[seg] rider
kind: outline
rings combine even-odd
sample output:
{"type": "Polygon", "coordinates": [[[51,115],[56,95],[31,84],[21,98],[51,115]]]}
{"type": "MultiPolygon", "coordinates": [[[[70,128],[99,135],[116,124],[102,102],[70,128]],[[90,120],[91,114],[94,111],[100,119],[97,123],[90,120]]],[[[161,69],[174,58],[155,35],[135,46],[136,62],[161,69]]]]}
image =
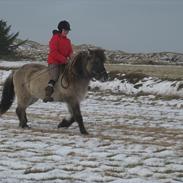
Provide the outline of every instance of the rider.
{"type": "Polygon", "coordinates": [[[67,38],[67,36],[70,30],[70,25],[68,21],[64,20],[58,23],[58,30],[53,30],[53,35],[49,43],[49,48],[48,61],[47,59],[48,64],[48,68],[50,79],[46,88],[45,89],[45,97],[43,100],[44,102],[53,101],[53,98],[50,96],[53,94],[54,90],[54,86],[59,77],[61,66],[65,65],[71,57],[73,53],[73,51],[70,39],[67,38]]]}

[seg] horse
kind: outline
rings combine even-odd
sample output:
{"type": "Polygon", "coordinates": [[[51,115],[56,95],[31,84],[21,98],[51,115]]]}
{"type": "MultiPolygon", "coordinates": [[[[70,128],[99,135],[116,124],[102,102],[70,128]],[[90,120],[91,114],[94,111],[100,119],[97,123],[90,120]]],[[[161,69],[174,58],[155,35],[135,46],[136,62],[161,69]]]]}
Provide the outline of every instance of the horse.
{"type": "MultiPolygon", "coordinates": [[[[66,102],[70,116],[69,118],[64,117],[62,121],[58,124],[58,128],[64,127],[68,128],[70,126],[75,122],[79,123],[78,124],[79,128],[81,134],[88,134],[88,133],[84,126],[83,119],[80,108],[80,103],[85,97],[87,93],[91,79],[102,80],[107,80],[108,76],[107,72],[104,65],[106,58],[103,49],[91,49],[93,50],[81,51],[64,67],[60,73],[59,78],[54,87],[54,92],[52,96],[54,101],[61,102],[66,102]]],[[[41,64],[31,64],[26,64],[11,73],[5,81],[3,87],[0,105],[0,116],[6,112],[11,106],[13,102],[15,97],[17,97],[17,101],[16,114],[19,120],[19,127],[24,128],[30,128],[27,124],[28,120],[27,121],[26,111],[27,107],[28,107],[34,103],[39,99],[44,99],[45,95],[45,88],[49,80],[48,66],[41,64]]]]}

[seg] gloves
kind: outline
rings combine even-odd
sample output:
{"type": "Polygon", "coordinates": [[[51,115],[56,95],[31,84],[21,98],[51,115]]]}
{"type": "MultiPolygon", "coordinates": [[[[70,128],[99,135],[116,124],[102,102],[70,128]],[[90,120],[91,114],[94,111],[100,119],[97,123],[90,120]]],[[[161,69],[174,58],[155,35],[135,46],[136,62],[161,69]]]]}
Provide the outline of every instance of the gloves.
{"type": "Polygon", "coordinates": [[[67,58],[65,58],[62,62],[62,64],[67,64],[68,60],[67,62],[67,58]]]}

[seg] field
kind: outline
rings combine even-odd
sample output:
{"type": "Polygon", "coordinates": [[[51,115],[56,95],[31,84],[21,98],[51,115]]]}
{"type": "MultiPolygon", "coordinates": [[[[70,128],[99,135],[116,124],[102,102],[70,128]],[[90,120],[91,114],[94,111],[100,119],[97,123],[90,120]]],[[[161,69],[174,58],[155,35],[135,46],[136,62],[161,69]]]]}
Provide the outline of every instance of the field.
{"type": "Polygon", "coordinates": [[[183,80],[183,66],[177,65],[139,65],[121,64],[109,64],[105,67],[110,71],[116,71],[124,73],[139,73],[164,79],[175,80],[183,80]]]}
{"type": "MultiPolygon", "coordinates": [[[[152,95],[145,95],[137,96],[114,93],[108,90],[90,90],[86,99],[82,102],[81,108],[86,128],[89,132],[89,136],[82,136],[76,123],[68,129],[57,129],[58,124],[67,114],[67,110],[65,104],[57,103],[49,103],[45,104],[41,100],[28,108],[27,112],[29,121],[30,128],[25,130],[18,128],[18,121],[15,114],[16,100],[8,112],[0,118],[0,179],[2,183],[28,183],[33,182],[40,183],[44,182],[53,183],[80,183],[88,182],[97,183],[101,182],[108,183],[178,183],[183,182],[183,111],[181,98],[173,99],[169,99],[152,95]]],[[[1,86],[9,71],[0,70],[1,86]]],[[[180,78],[174,71],[175,78],[180,78]]],[[[111,66],[108,70],[114,70],[111,66]]],[[[175,79],[169,76],[171,80],[175,79]]]]}

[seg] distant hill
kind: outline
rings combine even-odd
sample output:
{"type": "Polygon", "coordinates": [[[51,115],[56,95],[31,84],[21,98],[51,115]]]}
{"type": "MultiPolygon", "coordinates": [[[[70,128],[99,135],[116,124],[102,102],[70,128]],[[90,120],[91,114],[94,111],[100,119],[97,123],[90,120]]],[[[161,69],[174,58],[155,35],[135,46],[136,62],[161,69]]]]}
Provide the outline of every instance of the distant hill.
{"type": "MultiPolygon", "coordinates": [[[[123,51],[117,50],[105,50],[105,52],[107,59],[107,63],[112,63],[117,64],[121,63],[126,64],[138,64],[157,65],[183,65],[183,54],[181,53],[166,52],[148,53],[128,53],[123,51]]],[[[32,41],[27,41],[26,43],[18,48],[18,54],[22,60],[23,60],[47,61],[48,48],[49,50],[48,45],[42,45],[36,42],[32,41]]],[[[77,52],[81,50],[87,50],[88,48],[92,49],[97,48],[96,46],[83,44],[84,45],[73,45],[74,51],[77,52]]]]}

